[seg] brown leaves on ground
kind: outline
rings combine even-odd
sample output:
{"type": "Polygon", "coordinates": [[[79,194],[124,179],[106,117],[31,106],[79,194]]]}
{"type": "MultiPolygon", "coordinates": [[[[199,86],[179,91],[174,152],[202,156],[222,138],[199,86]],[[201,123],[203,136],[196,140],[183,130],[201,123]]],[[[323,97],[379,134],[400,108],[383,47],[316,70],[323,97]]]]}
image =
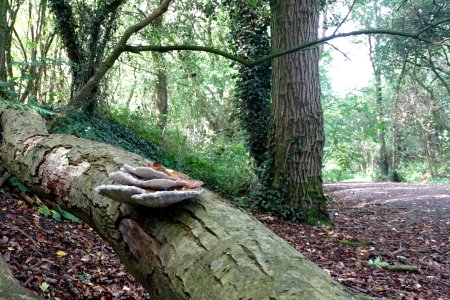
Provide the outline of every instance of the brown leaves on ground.
{"type": "Polygon", "coordinates": [[[353,293],[392,299],[436,299],[443,300],[450,299],[450,186],[370,183],[360,184],[338,184],[326,186],[328,192],[334,199],[330,209],[335,229],[315,228],[260,214],[256,217],[299,251],[317,264],[337,281],[348,287],[353,293]],[[380,269],[367,265],[369,258],[374,261],[377,257],[392,265],[398,263],[419,266],[420,272],[397,272],[380,269]],[[374,242],[374,246],[356,247],[342,245],[338,240],[374,242]]]}
{"type": "Polygon", "coordinates": [[[6,193],[0,194],[0,250],[16,278],[27,288],[47,298],[58,299],[149,299],[148,295],[126,270],[111,248],[89,227],[82,222],[56,221],[38,214],[35,207],[31,208],[21,201],[13,193],[6,193]]]}
{"type": "MultiPolygon", "coordinates": [[[[335,225],[335,229],[315,228],[261,214],[257,217],[299,251],[316,263],[336,280],[349,288],[353,293],[395,299],[433,299],[446,300],[450,297],[450,186],[438,186],[388,184],[339,184],[327,186],[328,193],[336,199],[329,208],[335,225]],[[396,272],[379,269],[366,265],[369,259],[374,260],[378,257],[388,264],[403,263],[419,266],[420,272],[396,272]],[[341,244],[338,240],[365,242],[372,241],[374,246],[354,247],[341,244]]],[[[58,222],[38,215],[35,208],[29,208],[12,193],[0,193],[0,250],[15,275],[24,286],[48,298],[73,299],[149,299],[141,286],[129,275],[111,249],[86,224],[64,221],[58,222]]]]}

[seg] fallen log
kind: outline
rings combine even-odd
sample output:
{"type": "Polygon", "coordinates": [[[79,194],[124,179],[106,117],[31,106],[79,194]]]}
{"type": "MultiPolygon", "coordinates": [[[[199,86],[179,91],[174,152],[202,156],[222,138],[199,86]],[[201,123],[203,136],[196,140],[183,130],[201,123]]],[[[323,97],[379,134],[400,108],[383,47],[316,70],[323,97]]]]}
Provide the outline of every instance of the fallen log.
{"type": "Polygon", "coordinates": [[[118,171],[125,165],[137,167],[148,166],[154,163],[137,155],[117,149],[109,145],[66,135],[48,134],[44,121],[36,112],[29,110],[22,111],[5,109],[1,113],[2,144],[0,149],[6,169],[34,192],[51,199],[86,222],[105,240],[111,245],[128,270],[144,287],[154,299],[356,299],[328,275],[251,216],[234,207],[214,193],[205,190],[201,196],[162,208],[151,208],[112,200],[94,191],[97,186],[114,184],[108,175],[118,171]]]}

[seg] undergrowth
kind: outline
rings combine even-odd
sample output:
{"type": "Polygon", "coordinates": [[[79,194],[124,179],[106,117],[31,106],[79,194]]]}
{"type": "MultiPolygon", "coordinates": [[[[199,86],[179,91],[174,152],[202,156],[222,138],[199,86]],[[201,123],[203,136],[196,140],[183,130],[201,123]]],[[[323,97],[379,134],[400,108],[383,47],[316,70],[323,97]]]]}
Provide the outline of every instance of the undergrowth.
{"type": "Polygon", "coordinates": [[[240,197],[248,193],[250,184],[255,177],[250,166],[250,159],[244,144],[242,141],[224,137],[217,137],[212,141],[207,141],[194,145],[182,134],[178,131],[172,130],[165,130],[163,135],[150,116],[124,109],[113,109],[108,117],[90,114],[80,111],[70,112],[63,116],[59,116],[51,122],[50,131],[57,133],[63,133],[107,143],[127,151],[135,153],[149,159],[160,163],[169,168],[188,174],[191,178],[201,180],[205,183],[206,187],[219,193],[229,198],[240,197]]]}

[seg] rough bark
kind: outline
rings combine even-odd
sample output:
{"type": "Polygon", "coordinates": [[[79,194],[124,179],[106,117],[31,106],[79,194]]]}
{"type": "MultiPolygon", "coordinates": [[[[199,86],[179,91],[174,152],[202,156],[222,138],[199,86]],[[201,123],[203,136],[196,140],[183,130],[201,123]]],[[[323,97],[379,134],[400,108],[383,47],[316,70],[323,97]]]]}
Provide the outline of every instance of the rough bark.
{"type": "Polygon", "coordinates": [[[32,111],[4,110],[1,116],[3,136],[1,151],[7,170],[36,192],[43,194],[84,220],[111,245],[127,268],[155,299],[355,299],[320,269],[260,223],[250,216],[235,208],[211,192],[206,192],[201,199],[194,199],[163,209],[148,209],[115,202],[94,192],[93,188],[103,183],[111,183],[107,173],[118,170],[123,164],[143,166],[151,163],[137,155],[122,151],[108,145],[65,135],[48,134],[43,119],[32,111]]]}
{"type": "MultiPolygon", "coordinates": [[[[0,0],[0,42],[0,56],[0,81],[1,81],[5,82],[7,78],[6,65],[6,43],[5,43],[8,32],[7,16],[8,0],[0,0]]],[[[1,85],[0,88],[0,96],[2,95],[1,92],[1,85]]]]}
{"type": "MultiPolygon", "coordinates": [[[[308,222],[327,221],[328,217],[325,211],[325,199],[322,186],[322,164],[324,140],[323,113],[320,100],[319,59],[319,47],[308,50],[290,54],[274,59],[272,63],[272,111],[271,142],[270,146],[273,172],[272,187],[281,190],[286,190],[285,202],[292,207],[301,210],[308,222]]],[[[318,35],[319,21],[319,0],[298,1],[294,0],[272,2],[272,52],[277,52],[316,40],[318,35]]]]}
{"type": "Polygon", "coordinates": [[[10,270],[9,270],[8,266],[3,259],[2,255],[0,253],[0,300],[14,300],[18,299],[31,300],[44,299],[39,297],[38,297],[25,289],[20,284],[14,277],[10,270]]]}

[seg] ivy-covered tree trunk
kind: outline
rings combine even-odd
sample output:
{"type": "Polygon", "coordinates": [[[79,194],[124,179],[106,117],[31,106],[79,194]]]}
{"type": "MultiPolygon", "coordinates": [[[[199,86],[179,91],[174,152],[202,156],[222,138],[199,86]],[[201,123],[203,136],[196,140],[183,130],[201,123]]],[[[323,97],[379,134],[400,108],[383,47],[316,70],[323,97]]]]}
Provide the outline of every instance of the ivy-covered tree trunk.
{"type": "Polygon", "coordinates": [[[84,220],[104,239],[112,246],[129,271],[144,287],[154,299],[348,299],[355,299],[319,268],[252,217],[235,208],[211,192],[205,192],[201,199],[193,199],[162,209],[153,209],[119,203],[94,192],[96,185],[112,183],[107,173],[116,171],[125,164],[136,166],[148,166],[151,162],[139,156],[120,150],[108,145],[65,135],[48,135],[44,121],[38,114],[29,110],[24,111],[4,110],[1,116],[2,138],[1,152],[5,166],[10,173],[18,178],[31,189],[44,195],[84,220]]]}
{"type": "MultiPolygon", "coordinates": [[[[267,137],[270,118],[271,69],[270,61],[268,61],[253,67],[247,67],[242,65],[238,65],[239,76],[236,85],[236,97],[239,102],[240,110],[240,118],[242,123],[248,134],[247,143],[250,154],[255,161],[259,177],[263,176],[262,170],[267,160],[267,147],[268,141],[267,137]]],[[[232,32],[232,40],[236,53],[247,59],[255,59],[260,58],[270,53],[270,39],[268,33],[268,28],[270,24],[270,18],[265,15],[265,7],[268,1],[262,0],[258,0],[256,5],[251,5],[243,0],[230,1],[230,17],[232,32]]]]}
{"type": "Polygon", "coordinates": [[[3,83],[5,83],[7,79],[6,60],[6,44],[5,42],[7,37],[8,31],[7,16],[8,0],[0,0],[0,57],[0,97],[4,97],[5,93],[1,91],[4,89],[3,83]]]}
{"type": "MultiPolygon", "coordinates": [[[[271,181],[269,185],[283,193],[283,203],[300,212],[308,223],[326,222],[330,221],[325,207],[326,200],[322,185],[322,163],[324,142],[323,113],[320,100],[319,61],[319,47],[295,53],[274,59],[272,63],[272,120],[270,136],[271,181]]],[[[272,52],[288,49],[317,39],[319,26],[319,0],[306,0],[302,1],[288,0],[286,1],[273,1],[271,5],[272,13],[272,52]]]]}
{"type": "Polygon", "coordinates": [[[70,64],[72,76],[71,91],[71,99],[68,105],[74,108],[81,108],[90,111],[94,111],[97,107],[100,93],[99,86],[99,81],[93,88],[88,91],[82,90],[93,77],[103,63],[105,50],[107,45],[111,39],[113,33],[117,10],[124,0],[102,0],[97,2],[93,7],[83,2],[72,2],[65,0],[50,0],[49,4],[56,18],[56,27],[61,36],[70,64]]]}

